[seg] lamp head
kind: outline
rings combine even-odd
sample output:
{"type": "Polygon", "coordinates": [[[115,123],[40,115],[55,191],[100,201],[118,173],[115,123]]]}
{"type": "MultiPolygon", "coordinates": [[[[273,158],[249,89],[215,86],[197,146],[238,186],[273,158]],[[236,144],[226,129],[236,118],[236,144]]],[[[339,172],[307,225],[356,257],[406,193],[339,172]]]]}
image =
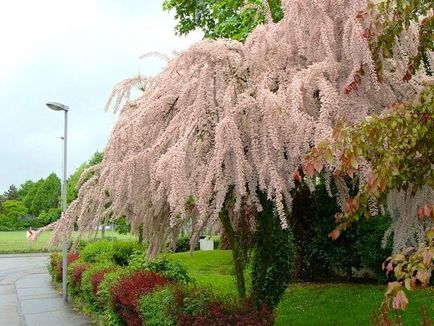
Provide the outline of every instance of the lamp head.
{"type": "Polygon", "coordinates": [[[54,102],[49,102],[45,104],[51,109],[55,111],[66,111],[66,113],[69,109],[69,107],[64,105],[60,103],[54,102]]]}

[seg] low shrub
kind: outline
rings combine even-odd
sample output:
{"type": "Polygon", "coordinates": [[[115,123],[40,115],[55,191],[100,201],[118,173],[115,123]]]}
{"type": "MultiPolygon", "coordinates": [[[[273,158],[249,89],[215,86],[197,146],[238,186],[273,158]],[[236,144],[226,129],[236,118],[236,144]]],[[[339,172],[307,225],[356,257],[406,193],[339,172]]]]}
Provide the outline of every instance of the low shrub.
{"type": "Polygon", "coordinates": [[[159,260],[151,261],[146,261],[141,267],[146,271],[152,271],[159,274],[164,276],[166,279],[170,280],[175,281],[182,284],[187,284],[191,280],[186,269],[178,262],[172,262],[164,258],[159,260]]]}
{"type": "Polygon", "coordinates": [[[83,299],[83,303],[87,311],[92,312],[102,312],[105,308],[97,303],[99,303],[97,295],[100,284],[107,273],[112,272],[116,270],[116,266],[111,262],[103,262],[97,264],[91,265],[91,267],[84,271],[82,276],[81,289],[81,295],[83,299]]]}
{"type": "Polygon", "coordinates": [[[175,300],[177,308],[176,317],[177,325],[184,326],[196,326],[203,325],[228,326],[232,325],[237,326],[268,326],[274,323],[275,317],[272,310],[263,304],[259,309],[256,309],[251,301],[246,301],[242,303],[228,299],[225,300],[216,296],[209,288],[197,287],[184,287],[178,288],[175,292],[175,300]]]}
{"type": "Polygon", "coordinates": [[[54,282],[58,282],[62,281],[62,273],[59,274],[59,270],[58,269],[59,265],[59,261],[61,265],[62,260],[62,256],[60,253],[56,252],[50,255],[50,262],[48,270],[50,275],[51,275],[52,279],[54,282]]]}
{"type": "Polygon", "coordinates": [[[176,248],[175,252],[186,252],[190,250],[190,238],[187,236],[182,236],[178,238],[176,242],[176,248]]]}
{"type": "Polygon", "coordinates": [[[148,294],[141,297],[139,301],[139,307],[141,315],[142,320],[145,325],[159,326],[172,326],[176,325],[176,301],[174,292],[174,288],[171,286],[166,286],[164,287],[160,287],[151,293],[148,294]]]}
{"type": "Polygon", "coordinates": [[[275,318],[273,312],[265,306],[263,306],[258,310],[250,304],[245,304],[242,306],[235,309],[228,308],[223,302],[214,301],[208,305],[204,314],[192,315],[184,313],[178,316],[177,323],[180,326],[199,326],[203,325],[224,326],[264,326],[273,325],[275,318]]]}
{"type": "Polygon", "coordinates": [[[103,316],[104,320],[107,325],[122,325],[122,321],[113,309],[113,305],[110,294],[112,288],[116,286],[121,280],[131,275],[135,271],[128,267],[124,267],[122,268],[118,268],[113,272],[105,274],[99,286],[98,296],[96,297],[97,303],[100,307],[104,307],[103,316]]]}
{"type": "Polygon", "coordinates": [[[137,271],[120,280],[110,291],[113,307],[115,311],[124,322],[129,326],[140,326],[142,324],[138,302],[141,296],[150,293],[156,288],[168,283],[167,279],[153,272],[149,272],[137,271]]]}
{"type": "MultiPolygon", "coordinates": [[[[60,253],[53,253],[50,257],[50,261],[49,272],[52,277],[53,281],[57,282],[61,282],[62,281],[63,267],[62,254],[60,253]]],[[[79,254],[76,252],[72,252],[67,254],[67,262],[68,266],[72,264],[72,263],[80,258],[79,254]]]]}
{"type": "Polygon", "coordinates": [[[143,251],[143,248],[138,243],[131,241],[116,241],[108,240],[104,239],[87,244],[80,252],[82,257],[85,261],[90,263],[107,262],[111,261],[117,265],[122,266],[127,266],[132,254],[137,251],[143,251]]]}
{"type": "Polygon", "coordinates": [[[76,297],[80,295],[82,290],[81,286],[83,274],[85,270],[89,268],[89,264],[81,261],[82,260],[77,260],[71,264],[68,268],[68,281],[69,291],[68,291],[72,297],[76,297]]]}

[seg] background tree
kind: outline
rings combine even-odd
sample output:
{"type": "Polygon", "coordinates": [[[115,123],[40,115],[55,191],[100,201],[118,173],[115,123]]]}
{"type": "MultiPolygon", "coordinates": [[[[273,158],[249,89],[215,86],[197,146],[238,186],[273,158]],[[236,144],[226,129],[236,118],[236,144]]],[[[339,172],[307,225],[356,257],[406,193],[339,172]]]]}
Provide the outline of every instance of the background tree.
{"type": "Polygon", "coordinates": [[[77,187],[80,177],[85,170],[93,166],[98,164],[102,162],[103,156],[103,152],[96,151],[88,161],[80,165],[69,178],[67,182],[67,201],[68,205],[74,200],[77,198],[79,188],[77,187]]]}
{"type": "Polygon", "coordinates": [[[18,200],[7,200],[2,203],[2,211],[0,215],[0,227],[6,227],[10,229],[16,228],[19,224],[19,218],[26,216],[28,214],[28,210],[22,202],[18,200]]]}
{"type": "Polygon", "coordinates": [[[175,10],[175,18],[179,21],[176,30],[180,35],[187,34],[192,31],[198,29],[203,30],[205,38],[213,39],[222,38],[227,38],[244,41],[254,28],[259,24],[264,22],[267,10],[269,11],[273,21],[277,22],[281,20],[283,16],[282,4],[280,0],[269,0],[265,2],[258,0],[234,0],[230,1],[224,0],[211,1],[201,0],[190,0],[186,1],[174,0],[165,0],[162,7],[166,10],[175,10]]]}
{"type": "Polygon", "coordinates": [[[61,184],[60,180],[55,173],[51,173],[43,182],[38,188],[34,197],[32,201],[31,208],[31,212],[37,216],[39,216],[42,211],[47,211],[51,208],[59,208],[60,190],[61,184]]]}
{"type": "Polygon", "coordinates": [[[4,192],[3,197],[7,200],[17,200],[19,197],[18,191],[15,185],[11,185],[8,189],[8,190],[4,192]]]}
{"type": "Polygon", "coordinates": [[[39,188],[41,187],[44,182],[44,179],[39,179],[38,181],[29,183],[25,188],[26,190],[24,194],[23,195],[22,200],[25,205],[29,210],[29,213],[35,216],[38,216],[32,210],[32,204],[35,197],[37,193],[39,188]]]}
{"type": "Polygon", "coordinates": [[[33,188],[35,184],[35,182],[31,180],[28,180],[19,186],[18,192],[18,196],[22,201],[33,188]]]}

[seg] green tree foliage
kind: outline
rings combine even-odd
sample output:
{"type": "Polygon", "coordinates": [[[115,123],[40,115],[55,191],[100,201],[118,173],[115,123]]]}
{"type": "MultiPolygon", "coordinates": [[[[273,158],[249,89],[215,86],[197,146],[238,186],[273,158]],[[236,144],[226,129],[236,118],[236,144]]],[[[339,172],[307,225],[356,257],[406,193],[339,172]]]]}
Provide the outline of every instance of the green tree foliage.
{"type": "Polygon", "coordinates": [[[88,164],[87,163],[83,163],[83,164],[79,166],[69,178],[67,182],[67,204],[69,204],[74,200],[77,198],[78,193],[77,184],[81,175],[86,168],[88,168],[88,164]]]}
{"type": "Polygon", "coordinates": [[[17,200],[19,197],[17,189],[15,185],[11,185],[8,189],[3,195],[3,196],[5,199],[6,200],[17,200]]]}
{"type": "Polygon", "coordinates": [[[59,207],[59,203],[61,187],[61,181],[54,172],[48,176],[38,188],[31,205],[31,211],[34,215],[38,216],[43,211],[47,211],[51,208],[55,208],[59,207]]]}
{"type": "Polygon", "coordinates": [[[8,217],[15,220],[20,217],[24,216],[28,214],[28,210],[24,204],[21,201],[17,200],[8,200],[4,202],[3,201],[2,207],[3,205],[3,214],[8,217]]]}
{"type": "Polygon", "coordinates": [[[42,225],[47,225],[55,221],[60,218],[61,213],[61,209],[59,208],[51,208],[47,211],[45,210],[40,213],[38,217],[38,219],[42,225]]]}
{"type": "Polygon", "coordinates": [[[19,224],[19,218],[28,215],[28,210],[22,202],[18,200],[7,200],[2,203],[2,212],[0,215],[0,229],[6,228],[6,230],[16,228],[19,224]]]}
{"type": "Polygon", "coordinates": [[[104,153],[102,152],[96,151],[93,155],[89,160],[78,167],[70,177],[67,182],[67,204],[69,205],[72,201],[76,199],[78,194],[78,190],[77,185],[81,175],[86,169],[97,164],[101,163],[104,153]]]}
{"type": "Polygon", "coordinates": [[[35,182],[31,180],[28,180],[19,186],[18,193],[18,195],[21,200],[26,197],[33,188],[35,184],[35,182]]]}
{"type": "Polygon", "coordinates": [[[44,182],[44,179],[39,179],[39,180],[35,182],[31,181],[30,182],[26,181],[25,184],[28,183],[25,187],[26,190],[21,199],[26,207],[29,209],[30,214],[35,215],[36,215],[32,210],[32,204],[35,197],[37,193],[39,188],[41,187],[44,182]]]}
{"type": "MultiPolygon", "coordinates": [[[[177,34],[184,35],[194,30],[199,29],[205,33],[204,37],[212,39],[221,38],[229,38],[241,41],[244,41],[250,32],[259,24],[263,22],[265,18],[264,11],[261,0],[216,0],[212,1],[202,0],[165,0],[163,6],[164,10],[175,10],[175,17],[178,21],[176,28],[177,34]]],[[[270,9],[273,21],[277,22],[283,17],[283,13],[280,0],[268,0],[267,2],[270,9]]]]}

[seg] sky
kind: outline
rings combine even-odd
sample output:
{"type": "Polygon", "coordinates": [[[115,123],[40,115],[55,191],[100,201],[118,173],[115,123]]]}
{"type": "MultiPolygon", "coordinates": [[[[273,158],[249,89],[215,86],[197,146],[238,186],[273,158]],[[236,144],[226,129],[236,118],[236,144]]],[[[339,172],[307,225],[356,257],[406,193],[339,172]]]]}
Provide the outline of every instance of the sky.
{"type": "Polygon", "coordinates": [[[138,59],[141,55],[155,51],[166,54],[186,49],[203,36],[199,32],[183,37],[176,36],[174,30],[176,22],[173,13],[161,11],[162,1],[154,0],[16,0],[12,1],[0,0],[0,194],[8,189],[11,184],[18,186],[27,180],[36,180],[47,177],[52,171],[61,177],[62,169],[63,112],[50,111],[45,104],[53,100],[69,106],[68,123],[68,175],[72,174],[76,168],[89,159],[95,151],[104,149],[117,115],[103,110],[114,84],[139,73],[143,75],[156,75],[164,66],[164,62],[156,58],[138,59]]]}

